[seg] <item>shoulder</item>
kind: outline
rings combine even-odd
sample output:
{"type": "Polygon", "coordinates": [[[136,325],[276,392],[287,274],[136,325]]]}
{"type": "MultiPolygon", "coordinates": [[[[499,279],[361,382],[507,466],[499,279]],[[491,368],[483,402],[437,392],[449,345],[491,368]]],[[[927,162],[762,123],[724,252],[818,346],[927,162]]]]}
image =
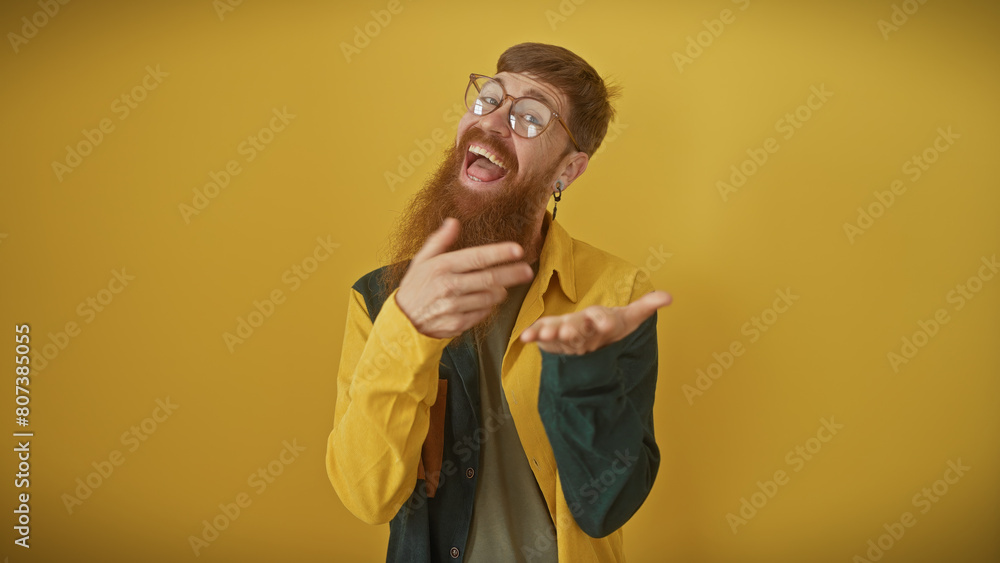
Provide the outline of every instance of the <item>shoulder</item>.
{"type": "Polygon", "coordinates": [[[364,296],[378,293],[382,286],[385,273],[389,266],[382,266],[363,275],[351,286],[364,296]]]}
{"type": "Polygon", "coordinates": [[[577,291],[582,294],[598,293],[602,295],[601,301],[617,306],[627,304],[653,289],[648,278],[648,272],[644,273],[643,269],[618,256],[577,239],[572,239],[572,249],[577,291]]]}
{"type": "Polygon", "coordinates": [[[396,287],[387,288],[387,275],[391,266],[387,265],[378,268],[367,273],[362,276],[352,285],[352,289],[358,292],[364,300],[371,319],[374,320],[378,314],[384,301],[396,287]]]}
{"type": "Polygon", "coordinates": [[[572,246],[575,264],[578,270],[582,268],[588,269],[595,265],[599,265],[599,269],[615,272],[638,271],[637,267],[628,261],[620,257],[602,249],[596,247],[586,242],[573,238],[572,241],[572,246]]]}

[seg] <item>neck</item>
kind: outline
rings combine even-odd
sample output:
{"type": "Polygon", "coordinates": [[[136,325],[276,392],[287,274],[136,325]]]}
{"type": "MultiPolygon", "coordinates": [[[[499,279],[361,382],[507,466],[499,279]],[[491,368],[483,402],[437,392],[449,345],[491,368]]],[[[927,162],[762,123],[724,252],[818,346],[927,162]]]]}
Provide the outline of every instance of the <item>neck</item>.
{"type": "Polygon", "coordinates": [[[524,261],[531,264],[539,260],[541,251],[547,232],[544,221],[545,209],[543,206],[540,212],[533,220],[532,232],[533,234],[530,242],[525,250],[524,261]]]}

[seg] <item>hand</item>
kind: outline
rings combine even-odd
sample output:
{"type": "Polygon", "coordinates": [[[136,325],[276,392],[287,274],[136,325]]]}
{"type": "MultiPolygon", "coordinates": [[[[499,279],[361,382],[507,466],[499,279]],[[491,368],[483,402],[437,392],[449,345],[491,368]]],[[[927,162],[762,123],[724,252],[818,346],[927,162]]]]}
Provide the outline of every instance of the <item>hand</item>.
{"type": "Polygon", "coordinates": [[[619,341],[630,334],[659,308],[671,304],[672,296],[664,291],[653,291],[626,306],[618,307],[591,306],[577,312],[560,316],[550,316],[541,318],[523,331],[520,337],[522,342],[537,342],[540,349],[550,353],[578,355],[594,351],[608,344],[619,341]]]}
{"type": "Polygon", "coordinates": [[[458,220],[448,217],[437,231],[431,234],[413,258],[401,282],[395,297],[397,303],[419,332],[432,338],[445,338],[457,336],[486,317],[494,305],[507,298],[506,287],[519,285],[533,280],[534,274],[530,266],[522,261],[497,266],[497,264],[521,258],[524,254],[523,248],[515,242],[504,242],[445,252],[456,240],[460,226],[458,220]]]}

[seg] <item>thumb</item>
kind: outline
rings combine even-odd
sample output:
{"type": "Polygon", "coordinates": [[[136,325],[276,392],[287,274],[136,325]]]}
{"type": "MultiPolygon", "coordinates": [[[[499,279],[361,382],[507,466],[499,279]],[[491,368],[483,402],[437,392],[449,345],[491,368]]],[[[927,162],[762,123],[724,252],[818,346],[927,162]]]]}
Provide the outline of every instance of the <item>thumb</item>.
{"type": "Polygon", "coordinates": [[[460,227],[459,221],[451,217],[447,217],[439,228],[428,236],[422,247],[414,256],[411,263],[415,264],[429,259],[448,250],[449,247],[456,241],[460,227]]]}
{"type": "Polygon", "coordinates": [[[625,307],[624,312],[625,323],[629,333],[650,316],[659,308],[669,305],[672,301],[672,296],[668,293],[664,291],[654,291],[647,294],[625,307]]]}

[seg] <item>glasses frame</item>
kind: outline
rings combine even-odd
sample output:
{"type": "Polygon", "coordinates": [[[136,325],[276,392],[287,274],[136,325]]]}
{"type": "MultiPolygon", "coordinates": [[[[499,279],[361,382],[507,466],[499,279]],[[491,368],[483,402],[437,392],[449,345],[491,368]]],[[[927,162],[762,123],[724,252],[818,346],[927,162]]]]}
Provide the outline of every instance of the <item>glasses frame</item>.
{"type": "MultiPolygon", "coordinates": [[[[466,89],[465,98],[466,107],[471,113],[472,109],[468,101],[469,92],[475,85],[476,78],[484,78],[493,80],[500,86],[503,97],[495,109],[483,114],[478,115],[481,117],[491,114],[504,105],[509,98],[511,103],[508,113],[507,123],[512,132],[523,138],[531,139],[536,138],[547,130],[552,121],[550,120],[540,132],[534,137],[527,137],[517,132],[511,122],[514,118],[513,113],[513,107],[519,100],[526,99],[532,100],[541,104],[550,111],[551,117],[560,123],[567,133],[570,139],[577,151],[583,152],[564,119],[556,112],[551,109],[547,103],[530,96],[514,97],[507,93],[502,83],[491,76],[475,73],[471,73],[469,77],[469,82],[466,89]]],[[[477,94],[481,92],[480,88],[476,87],[477,94]]]]}

